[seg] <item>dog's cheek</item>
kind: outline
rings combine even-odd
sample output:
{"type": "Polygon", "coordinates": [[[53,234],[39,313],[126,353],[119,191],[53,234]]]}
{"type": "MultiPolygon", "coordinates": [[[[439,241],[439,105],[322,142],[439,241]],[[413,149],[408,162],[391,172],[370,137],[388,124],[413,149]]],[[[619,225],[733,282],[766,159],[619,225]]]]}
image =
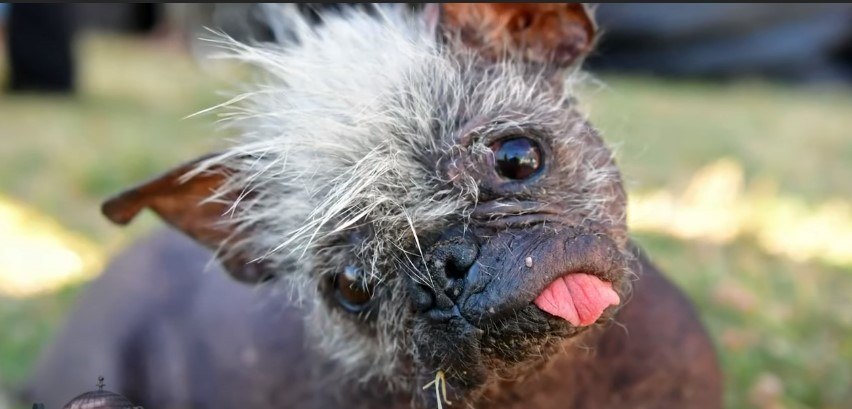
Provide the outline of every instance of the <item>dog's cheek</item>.
{"type": "Polygon", "coordinates": [[[376,340],[379,346],[380,353],[386,357],[393,357],[394,367],[411,367],[413,358],[413,340],[416,336],[413,324],[413,314],[410,307],[410,302],[404,290],[402,280],[392,278],[384,282],[377,294],[378,309],[375,329],[376,333],[376,340]]]}

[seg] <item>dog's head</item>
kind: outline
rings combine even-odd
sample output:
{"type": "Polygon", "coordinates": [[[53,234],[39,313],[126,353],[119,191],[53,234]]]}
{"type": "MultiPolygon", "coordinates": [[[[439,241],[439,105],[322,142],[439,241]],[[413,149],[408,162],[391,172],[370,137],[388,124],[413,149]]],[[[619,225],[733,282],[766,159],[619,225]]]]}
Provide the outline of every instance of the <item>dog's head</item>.
{"type": "Polygon", "coordinates": [[[394,6],[324,16],[319,28],[284,10],[278,20],[282,44],[250,46],[222,40],[231,57],[257,66],[267,75],[230,103],[227,118],[242,134],[231,150],[193,162],[107,201],[103,212],[115,222],[126,223],[143,208],[151,208],[170,223],[217,251],[221,262],[238,280],[284,284],[305,304],[308,325],[321,351],[338,365],[340,377],[384,382],[389,388],[417,391],[440,373],[457,399],[473,396],[495,380],[528,374],[579,332],[608,320],[628,290],[624,190],[610,151],[576,108],[570,90],[577,64],[595,40],[594,25],[583,6],[574,4],[522,5],[450,4],[413,11],[394,6]]]}

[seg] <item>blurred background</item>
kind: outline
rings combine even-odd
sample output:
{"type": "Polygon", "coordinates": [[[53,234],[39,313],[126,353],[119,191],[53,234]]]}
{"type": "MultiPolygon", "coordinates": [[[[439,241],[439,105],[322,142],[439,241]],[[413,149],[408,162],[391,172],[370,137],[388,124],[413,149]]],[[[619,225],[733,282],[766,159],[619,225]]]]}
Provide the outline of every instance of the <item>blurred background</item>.
{"type": "MultiPolygon", "coordinates": [[[[630,224],[634,235],[656,263],[694,300],[719,349],[726,376],[726,406],[732,408],[852,408],[852,6],[839,4],[776,5],[712,4],[605,4],[596,9],[603,37],[587,66],[595,77],[581,91],[582,105],[616,151],[630,191],[630,224]]],[[[115,253],[162,224],[148,213],[125,229],[111,225],[99,214],[99,202],[117,191],[225,144],[226,133],[217,131],[214,115],[187,116],[225,100],[219,92],[234,89],[247,71],[208,60],[209,48],[197,38],[209,35],[204,26],[222,30],[239,39],[265,41],[271,37],[261,23],[264,6],[241,4],[145,4],[27,5],[0,3],[0,236],[0,409],[13,408],[12,396],[84,287],[115,253]]]]}

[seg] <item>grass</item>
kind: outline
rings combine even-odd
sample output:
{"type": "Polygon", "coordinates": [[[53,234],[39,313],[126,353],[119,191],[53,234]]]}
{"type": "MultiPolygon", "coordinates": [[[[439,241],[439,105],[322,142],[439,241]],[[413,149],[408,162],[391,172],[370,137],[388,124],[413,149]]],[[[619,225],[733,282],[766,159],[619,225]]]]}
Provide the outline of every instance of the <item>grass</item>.
{"type": "MultiPolygon", "coordinates": [[[[123,230],[110,225],[99,215],[98,206],[104,197],[223,144],[209,117],[180,119],[222,100],[215,90],[226,88],[229,76],[218,70],[200,71],[185,55],[138,40],[99,36],[81,41],[81,93],[74,98],[11,96],[0,97],[0,200],[18,201],[87,239],[109,255],[159,224],[151,215],[123,230]]],[[[827,203],[840,203],[847,221],[852,193],[852,97],[848,89],[800,89],[754,82],[714,84],[617,77],[602,78],[606,86],[583,89],[585,107],[606,138],[618,148],[619,159],[632,194],[641,199],[646,192],[660,191],[683,197],[702,169],[723,158],[742,168],[743,190],[762,193],[761,199],[776,205],[783,197],[795,201],[806,216],[827,203]]],[[[818,257],[794,258],[768,248],[755,233],[733,234],[720,239],[698,234],[684,238],[664,229],[648,228],[635,231],[636,238],[652,256],[695,301],[721,353],[726,379],[726,405],[732,408],[842,408],[852,400],[852,265],[818,257]]],[[[21,382],[83,285],[77,282],[51,292],[25,297],[0,296],[0,384],[11,387],[21,382]]],[[[842,225],[837,223],[821,234],[839,234],[842,225]]],[[[778,220],[783,235],[786,218],[778,220]]],[[[759,210],[747,218],[760,218],[759,210]]],[[[789,234],[801,234],[790,226],[789,234]]],[[[751,200],[747,194],[737,200],[751,200]]]]}

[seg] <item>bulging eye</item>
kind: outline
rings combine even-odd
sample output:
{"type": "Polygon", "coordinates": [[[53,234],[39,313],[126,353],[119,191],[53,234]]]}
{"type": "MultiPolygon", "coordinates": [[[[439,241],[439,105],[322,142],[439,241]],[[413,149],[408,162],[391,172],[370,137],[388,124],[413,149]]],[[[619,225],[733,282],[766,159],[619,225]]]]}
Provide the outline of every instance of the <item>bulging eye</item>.
{"type": "Polygon", "coordinates": [[[542,154],[539,145],[534,141],[525,137],[514,137],[512,138],[504,139],[493,144],[491,148],[495,155],[496,163],[496,170],[500,176],[508,179],[517,180],[521,180],[526,179],[532,176],[540,169],[542,162],[542,154]]]}
{"type": "Polygon", "coordinates": [[[338,303],[348,311],[353,312],[359,312],[363,310],[371,299],[371,289],[364,283],[360,268],[351,265],[346,267],[342,273],[337,275],[334,280],[333,285],[334,296],[338,303]]]}

